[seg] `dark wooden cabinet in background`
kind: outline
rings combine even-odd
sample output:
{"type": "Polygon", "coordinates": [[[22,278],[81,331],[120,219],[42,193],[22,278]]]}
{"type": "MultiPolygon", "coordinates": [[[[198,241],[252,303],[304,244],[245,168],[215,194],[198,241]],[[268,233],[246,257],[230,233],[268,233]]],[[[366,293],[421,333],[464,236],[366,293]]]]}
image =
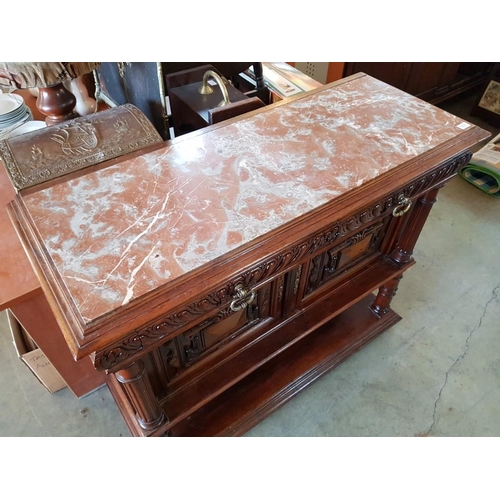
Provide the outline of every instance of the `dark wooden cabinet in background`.
{"type": "Polygon", "coordinates": [[[344,77],[360,72],[365,72],[371,76],[422,99],[434,104],[442,101],[481,85],[487,76],[492,64],[487,62],[350,62],[345,64],[344,77]]]}
{"type": "MultiPolygon", "coordinates": [[[[200,116],[191,109],[191,114],[188,107],[178,96],[174,97],[175,103],[169,107],[170,90],[175,87],[177,93],[189,84],[202,81],[202,77],[207,64],[224,78],[235,82],[239,74],[252,66],[258,76],[255,87],[251,89],[245,88],[245,96],[234,87],[228,84],[232,104],[243,99],[262,99],[267,104],[269,100],[269,91],[263,84],[261,63],[239,62],[219,62],[213,63],[191,62],[102,62],[96,71],[97,97],[112,107],[129,103],[137,107],[149,119],[163,139],[171,139],[171,127],[175,129],[175,136],[206,126],[208,118],[200,116]],[[203,66],[204,70],[197,70],[203,66]]],[[[207,102],[213,102],[214,109],[221,99],[219,90],[213,97],[197,95],[199,102],[194,101],[196,110],[203,110],[204,115],[208,115],[207,102]]],[[[224,119],[249,110],[237,112],[227,113],[224,119]]],[[[192,88],[188,100],[193,101],[192,88]]],[[[209,123],[216,123],[215,119],[209,123]]],[[[250,109],[256,109],[255,105],[250,109]]]]}

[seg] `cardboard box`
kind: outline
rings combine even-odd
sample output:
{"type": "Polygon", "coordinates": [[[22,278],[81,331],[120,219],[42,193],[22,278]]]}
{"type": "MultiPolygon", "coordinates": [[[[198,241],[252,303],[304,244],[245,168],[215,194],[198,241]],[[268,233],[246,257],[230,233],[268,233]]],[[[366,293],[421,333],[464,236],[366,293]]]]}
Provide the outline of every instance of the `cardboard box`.
{"type": "Polygon", "coordinates": [[[36,345],[29,335],[22,327],[10,310],[7,310],[7,316],[15,348],[18,356],[28,367],[37,378],[46,388],[51,393],[57,392],[67,386],[66,383],[41,350],[36,345]]]}

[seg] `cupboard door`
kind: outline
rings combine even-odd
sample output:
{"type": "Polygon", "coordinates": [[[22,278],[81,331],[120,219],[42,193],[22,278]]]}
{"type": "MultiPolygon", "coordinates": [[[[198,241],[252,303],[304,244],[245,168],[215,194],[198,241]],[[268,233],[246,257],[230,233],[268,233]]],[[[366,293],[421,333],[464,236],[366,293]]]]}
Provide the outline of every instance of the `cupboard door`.
{"type": "Polygon", "coordinates": [[[412,63],[400,62],[355,62],[355,63],[346,63],[345,77],[360,72],[362,72],[402,90],[405,90],[412,63]]]}
{"type": "Polygon", "coordinates": [[[279,308],[275,306],[272,295],[278,295],[280,279],[276,279],[261,286],[254,290],[247,290],[239,289],[231,303],[187,331],[175,337],[152,351],[145,358],[146,369],[156,394],[163,396],[173,387],[178,387],[190,378],[190,373],[200,361],[205,361],[218,351],[226,347],[234,340],[243,338],[247,333],[266,328],[271,317],[280,315],[279,308]]]}
{"type": "Polygon", "coordinates": [[[423,99],[427,99],[431,98],[437,93],[444,88],[448,88],[453,82],[456,76],[460,63],[432,62],[419,62],[417,63],[412,63],[411,69],[405,90],[409,93],[423,99]]]}
{"type": "Polygon", "coordinates": [[[387,226],[392,216],[377,221],[352,235],[343,241],[334,245],[325,251],[316,256],[310,261],[305,279],[306,281],[304,288],[303,299],[306,299],[315,291],[322,288],[326,284],[330,285],[356,269],[359,264],[363,265],[372,258],[375,258],[378,254],[383,241],[387,226]]]}

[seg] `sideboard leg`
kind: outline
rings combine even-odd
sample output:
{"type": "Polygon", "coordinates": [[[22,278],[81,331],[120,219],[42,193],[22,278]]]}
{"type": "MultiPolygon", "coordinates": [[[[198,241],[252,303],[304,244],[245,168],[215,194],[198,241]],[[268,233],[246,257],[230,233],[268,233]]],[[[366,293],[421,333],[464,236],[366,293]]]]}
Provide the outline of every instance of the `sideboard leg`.
{"type": "Polygon", "coordinates": [[[116,378],[127,395],[136,412],[136,417],[139,424],[144,430],[153,430],[160,426],[164,422],[168,420],[162,408],[159,404],[154,394],[149,380],[145,370],[145,366],[143,360],[139,360],[115,373],[116,378]]]}
{"type": "Polygon", "coordinates": [[[392,300],[395,295],[400,281],[403,275],[400,275],[393,278],[385,283],[380,287],[377,295],[374,301],[370,307],[375,314],[379,317],[387,313],[390,309],[390,305],[392,300]]]}
{"type": "Polygon", "coordinates": [[[407,264],[411,259],[415,245],[432,207],[437,200],[437,195],[441,186],[440,186],[429,191],[423,196],[417,200],[416,204],[411,213],[400,240],[397,244],[396,248],[391,256],[394,261],[400,264],[407,264]]]}

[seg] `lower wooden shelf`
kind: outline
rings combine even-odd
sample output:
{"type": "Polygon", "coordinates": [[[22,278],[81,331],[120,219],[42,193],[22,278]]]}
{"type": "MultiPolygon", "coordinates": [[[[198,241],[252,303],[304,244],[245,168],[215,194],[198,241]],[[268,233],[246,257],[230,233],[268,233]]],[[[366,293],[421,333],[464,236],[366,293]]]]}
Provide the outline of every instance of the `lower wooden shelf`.
{"type": "MultiPolygon", "coordinates": [[[[171,436],[235,436],[242,435],[285,403],[301,390],[332,369],[377,336],[398,322],[402,318],[391,310],[381,317],[376,316],[369,307],[375,298],[372,294],[364,298],[316,330],[284,350],[240,381],[196,411],[170,428],[171,436]]],[[[119,393],[118,383],[112,377],[108,385],[119,405],[126,405],[119,393]]],[[[145,435],[137,429],[137,424],[130,418],[125,419],[133,435],[145,435]]],[[[292,321],[288,326],[293,329],[295,325],[292,321]]],[[[130,415],[130,411],[121,412],[125,415],[130,415]]]]}

